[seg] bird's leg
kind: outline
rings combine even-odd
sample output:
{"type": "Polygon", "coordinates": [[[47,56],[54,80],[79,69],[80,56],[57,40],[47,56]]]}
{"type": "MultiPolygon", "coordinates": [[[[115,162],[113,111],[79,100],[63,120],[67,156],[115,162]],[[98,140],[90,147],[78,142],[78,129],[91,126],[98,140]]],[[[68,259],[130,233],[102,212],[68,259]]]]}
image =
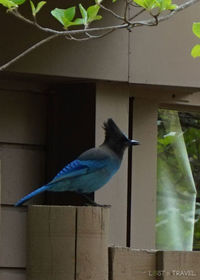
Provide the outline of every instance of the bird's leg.
{"type": "Polygon", "coordinates": [[[91,199],[86,195],[82,193],[80,195],[87,201],[86,205],[89,206],[104,207],[110,207],[110,205],[102,205],[97,203],[91,199]]]}

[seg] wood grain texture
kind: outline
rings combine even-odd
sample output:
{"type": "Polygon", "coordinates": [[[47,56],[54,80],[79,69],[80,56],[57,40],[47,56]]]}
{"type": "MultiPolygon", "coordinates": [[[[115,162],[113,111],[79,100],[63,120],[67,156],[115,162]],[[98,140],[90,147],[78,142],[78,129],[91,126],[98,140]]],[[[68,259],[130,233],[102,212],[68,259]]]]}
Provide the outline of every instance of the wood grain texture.
{"type": "Polygon", "coordinates": [[[27,280],[61,280],[65,279],[74,280],[75,268],[75,241],[76,219],[76,208],[70,207],[62,207],[56,206],[52,207],[46,206],[30,206],[28,212],[28,223],[27,266],[27,280]]]}
{"type": "Polygon", "coordinates": [[[148,279],[156,280],[155,276],[149,276],[154,272],[156,268],[156,255],[155,251],[134,250],[134,249],[118,247],[109,247],[109,260],[110,276],[110,280],[150,280],[148,279]]]}
{"type": "Polygon", "coordinates": [[[160,275],[159,279],[164,280],[177,280],[179,279],[184,280],[189,279],[193,279],[195,280],[200,279],[200,269],[199,265],[200,261],[200,252],[196,251],[192,252],[174,251],[159,251],[161,252],[157,252],[157,273],[158,277],[160,275]]]}
{"type": "Polygon", "coordinates": [[[87,207],[57,206],[30,206],[28,213],[28,244],[27,248],[28,252],[27,267],[27,280],[64,280],[62,279],[77,280],[93,279],[100,280],[108,280],[108,252],[107,248],[108,230],[108,218],[109,208],[87,207]]]}
{"type": "Polygon", "coordinates": [[[26,265],[26,208],[21,208],[7,207],[3,206],[1,210],[2,216],[1,220],[0,249],[0,267],[12,267],[17,268],[15,267],[24,268],[26,265]]]}
{"type": "Polygon", "coordinates": [[[93,279],[97,280],[108,280],[108,248],[107,250],[108,242],[108,237],[109,208],[97,207],[78,207],[77,210],[77,249],[76,247],[77,252],[76,279],[77,280],[93,279]]]}

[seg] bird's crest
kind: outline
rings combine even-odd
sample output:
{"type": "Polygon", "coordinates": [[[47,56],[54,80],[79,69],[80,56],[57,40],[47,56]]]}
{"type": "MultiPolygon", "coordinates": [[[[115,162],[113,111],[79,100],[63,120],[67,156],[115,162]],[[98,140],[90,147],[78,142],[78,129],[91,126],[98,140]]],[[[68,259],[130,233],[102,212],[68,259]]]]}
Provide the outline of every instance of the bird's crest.
{"type": "Polygon", "coordinates": [[[118,138],[119,136],[122,137],[126,138],[126,137],[123,133],[117,126],[114,121],[110,118],[106,121],[108,122],[104,122],[104,126],[103,127],[105,131],[105,140],[107,140],[111,137],[114,138],[118,138]]]}

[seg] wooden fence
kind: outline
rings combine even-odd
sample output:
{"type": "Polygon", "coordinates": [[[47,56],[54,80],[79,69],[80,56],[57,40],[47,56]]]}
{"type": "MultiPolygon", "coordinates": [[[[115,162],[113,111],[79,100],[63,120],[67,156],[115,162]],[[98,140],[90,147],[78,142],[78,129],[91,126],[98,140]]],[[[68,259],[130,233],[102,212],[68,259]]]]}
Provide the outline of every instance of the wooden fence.
{"type": "Polygon", "coordinates": [[[109,207],[83,207],[61,206],[30,206],[28,213],[28,229],[27,280],[113,280],[142,280],[153,279],[171,280],[200,279],[200,252],[185,252],[145,250],[139,250],[121,247],[108,247],[109,217],[109,207]]]}

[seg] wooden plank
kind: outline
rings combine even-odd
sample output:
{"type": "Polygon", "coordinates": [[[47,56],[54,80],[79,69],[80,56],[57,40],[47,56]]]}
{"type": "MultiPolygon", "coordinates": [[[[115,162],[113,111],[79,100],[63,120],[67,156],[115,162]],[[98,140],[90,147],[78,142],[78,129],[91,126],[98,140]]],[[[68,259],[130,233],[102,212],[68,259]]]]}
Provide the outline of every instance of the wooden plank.
{"type": "Polygon", "coordinates": [[[0,126],[1,130],[0,137],[0,142],[4,142],[32,144],[44,144],[46,140],[46,97],[41,95],[30,94],[19,92],[10,92],[6,91],[1,93],[0,98],[0,126]]]}
{"type": "Polygon", "coordinates": [[[5,280],[26,280],[26,273],[25,269],[10,269],[0,268],[0,279],[5,280]]]}
{"type": "Polygon", "coordinates": [[[20,209],[19,207],[18,209],[11,207],[2,207],[1,211],[2,215],[1,224],[0,247],[0,267],[25,267],[26,261],[26,209],[24,208],[20,209]]]}
{"type": "MultiPolygon", "coordinates": [[[[110,234],[109,243],[124,246],[126,245],[126,226],[127,204],[127,168],[128,164],[127,159],[127,152],[126,150],[120,169],[114,177],[110,180],[106,186],[95,193],[95,198],[98,203],[112,205],[111,209],[110,230],[110,234]]],[[[123,131],[124,133],[128,133],[129,94],[129,90],[127,86],[122,84],[110,83],[103,82],[97,84],[96,97],[96,146],[102,143],[104,139],[104,132],[102,128],[102,123],[111,117],[123,131]]]]}
{"type": "Polygon", "coordinates": [[[157,179],[157,115],[158,105],[155,101],[136,97],[134,101],[133,114],[133,134],[134,138],[140,141],[140,145],[135,149],[133,149],[132,178],[132,209],[131,236],[132,234],[131,243],[131,247],[138,249],[155,249],[155,239],[156,201],[157,179]]]}
{"type": "Polygon", "coordinates": [[[164,280],[175,280],[182,279],[180,280],[190,279],[199,280],[200,278],[200,269],[199,265],[200,261],[200,252],[196,251],[192,252],[180,251],[159,251],[156,256],[157,260],[157,276],[161,276],[160,277],[159,279],[164,280]]]}
{"type": "Polygon", "coordinates": [[[72,280],[83,280],[87,279],[108,280],[108,252],[107,248],[109,208],[89,207],[55,206],[30,206],[28,213],[28,243],[27,248],[28,252],[27,256],[27,280],[61,280],[65,279],[72,280]]]}
{"type": "Polygon", "coordinates": [[[135,249],[115,247],[109,247],[109,266],[110,270],[109,273],[110,277],[109,280],[143,280],[156,279],[154,273],[156,269],[156,255],[155,251],[135,250],[135,249]]]}
{"type": "Polygon", "coordinates": [[[101,207],[77,207],[77,243],[76,248],[77,252],[76,269],[76,280],[94,279],[97,280],[108,280],[108,250],[107,248],[108,244],[108,240],[109,224],[108,226],[109,218],[109,208],[101,207]]]}
{"type": "Polygon", "coordinates": [[[62,279],[74,280],[75,270],[75,241],[76,219],[76,207],[52,206],[30,206],[28,213],[28,233],[27,256],[27,279],[30,280],[64,280],[62,279]]]}
{"type": "Polygon", "coordinates": [[[2,173],[1,177],[2,191],[2,199],[1,203],[6,204],[12,204],[25,195],[44,183],[45,171],[45,152],[41,150],[27,148],[23,148],[19,146],[15,145],[14,146],[0,145],[0,156],[2,164],[2,173]]]}

